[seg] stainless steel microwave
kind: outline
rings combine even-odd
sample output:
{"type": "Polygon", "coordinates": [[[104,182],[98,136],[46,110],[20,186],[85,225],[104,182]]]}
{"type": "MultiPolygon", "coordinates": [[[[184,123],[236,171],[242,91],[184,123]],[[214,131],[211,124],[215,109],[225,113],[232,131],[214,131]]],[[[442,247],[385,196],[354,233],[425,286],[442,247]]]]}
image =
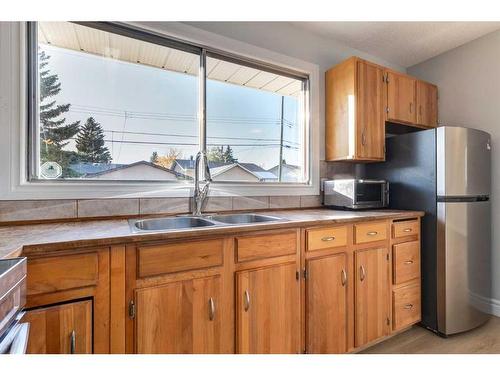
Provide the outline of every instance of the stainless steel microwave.
{"type": "Polygon", "coordinates": [[[384,180],[343,179],[327,180],[323,182],[324,200],[324,206],[349,209],[370,209],[387,207],[389,202],[389,183],[384,180]]]}

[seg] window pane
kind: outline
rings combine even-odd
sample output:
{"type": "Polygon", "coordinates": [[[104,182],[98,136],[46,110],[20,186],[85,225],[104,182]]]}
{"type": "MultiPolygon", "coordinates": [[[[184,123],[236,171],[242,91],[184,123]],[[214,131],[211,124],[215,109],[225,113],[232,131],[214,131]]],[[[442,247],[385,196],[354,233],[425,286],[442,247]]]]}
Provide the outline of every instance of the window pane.
{"type": "Polygon", "coordinates": [[[304,115],[304,85],[302,80],[258,69],[212,57],[207,57],[207,147],[213,181],[280,182],[305,182],[304,137],[305,124],[304,115]]]}
{"type": "Polygon", "coordinates": [[[103,180],[175,180],[188,178],[190,173],[186,165],[196,154],[198,147],[198,86],[199,55],[139,40],[68,22],[39,22],[38,29],[39,121],[37,130],[39,149],[38,178],[64,178],[103,180]],[[175,159],[188,161],[176,164],[175,159]]]}

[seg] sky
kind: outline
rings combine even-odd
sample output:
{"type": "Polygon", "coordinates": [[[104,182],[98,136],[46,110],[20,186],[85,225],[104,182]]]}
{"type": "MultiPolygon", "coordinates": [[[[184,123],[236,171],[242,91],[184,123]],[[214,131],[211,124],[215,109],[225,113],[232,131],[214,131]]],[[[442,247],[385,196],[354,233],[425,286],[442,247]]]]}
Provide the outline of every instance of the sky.
{"type": "MultiPolygon", "coordinates": [[[[40,44],[41,48],[50,56],[48,67],[52,73],[58,74],[62,90],[55,98],[58,104],[71,104],[70,111],[64,114],[68,122],[80,120],[83,124],[88,117],[92,116],[101,124],[105,132],[106,144],[113,158],[112,163],[126,164],[149,159],[154,150],[160,155],[166,154],[171,147],[180,150],[184,159],[198,152],[198,77],[143,65],[130,63],[48,45],[40,44]]],[[[265,91],[218,81],[207,80],[207,122],[208,148],[218,145],[231,145],[235,156],[241,162],[254,163],[266,169],[274,167],[279,161],[279,149],[281,106],[281,95],[265,91]]],[[[284,96],[284,118],[288,120],[284,128],[284,141],[291,148],[285,148],[283,154],[287,163],[298,165],[302,153],[297,147],[303,130],[298,118],[298,100],[294,97],[284,96]]],[[[70,142],[68,149],[74,149],[74,142],[70,142]]]]}

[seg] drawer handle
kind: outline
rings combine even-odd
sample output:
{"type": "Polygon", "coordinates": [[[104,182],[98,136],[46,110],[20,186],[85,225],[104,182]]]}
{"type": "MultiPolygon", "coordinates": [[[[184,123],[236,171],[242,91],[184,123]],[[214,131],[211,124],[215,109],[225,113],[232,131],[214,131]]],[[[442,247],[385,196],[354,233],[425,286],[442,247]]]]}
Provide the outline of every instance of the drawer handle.
{"type": "Polygon", "coordinates": [[[406,228],[402,231],[407,233],[412,232],[412,229],[410,228],[406,228]]]}
{"type": "Polygon", "coordinates": [[[408,264],[412,264],[415,262],[412,260],[407,260],[409,261],[405,261],[404,264],[410,265],[408,264]]]}
{"type": "Polygon", "coordinates": [[[76,350],[76,332],[73,330],[70,335],[70,354],[75,354],[76,350]]]}
{"type": "Polygon", "coordinates": [[[343,269],[342,268],[341,275],[341,282],[342,286],[345,286],[347,282],[347,275],[345,270],[343,269]]]}
{"type": "Polygon", "coordinates": [[[376,231],[371,231],[366,233],[368,234],[366,235],[370,236],[374,236],[378,234],[378,232],[376,231]]]}
{"type": "Polygon", "coordinates": [[[244,308],[245,312],[249,310],[250,306],[250,298],[248,290],[245,290],[244,295],[244,308]]]}
{"type": "Polygon", "coordinates": [[[321,241],[326,241],[324,242],[331,241],[335,240],[335,237],[333,236],[325,236],[327,237],[323,237],[322,236],[321,241]]]}
{"type": "Polygon", "coordinates": [[[366,272],[364,266],[360,266],[360,281],[364,281],[364,280],[366,276],[366,272]]]}
{"type": "Polygon", "coordinates": [[[404,309],[409,310],[413,308],[413,304],[406,304],[404,307],[404,309]]]}
{"type": "Polygon", "coordinates": [[[214,320],[215,316],[215,303],[213,298],[210,298],[209,301],[209,320],[212,321],[214,320]]]}

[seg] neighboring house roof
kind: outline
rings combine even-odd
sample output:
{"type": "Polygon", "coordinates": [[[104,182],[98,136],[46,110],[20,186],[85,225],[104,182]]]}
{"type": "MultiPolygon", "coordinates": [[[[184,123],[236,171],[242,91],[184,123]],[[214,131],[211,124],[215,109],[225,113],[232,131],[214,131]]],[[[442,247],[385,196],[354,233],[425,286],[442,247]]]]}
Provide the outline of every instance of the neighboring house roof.
{"type": "MultiPolygon", "coordinates": [[[[191,170],[195,168],[195,159],[175,159],[173,163],[172,164],[172,170],[176,165],[185,171],[187,170],[191,170]]],[[[208,162],[210,168],[217,168],[223,166],[233,164],[231,163],[219,162],[209,161],[209,164],[208,162]]]]}
{"type": "Polygon", "coordinates": [[[86,175],[84,176],[90,178],[101,176],[110,173],[134,167],[140,165],[144,165],[153,168],[175,175],[179,179],[192,179],[184,174],[173,170],[143,160],[134,163],[128,164],[110,164],[88,163],[83,163],[73,164],[69,166],[76,172],[86,175]]]}
{"type": "MultiPolygon", "coordinates": [[[[300,166],[298,166],[290,164],[282,164],[282,181],[286,182],[297,181],[302,170],[300,166]]],[[[267,170],[277,176],[279,175],[279,165],[277,165],[267,170]]]]}
{"type": "MultiPolygon", "coordinates": [[[[285,164],[287,163],[283,164],[282,165],[283,168],[287,168],[293,170],[299,170],[302,168],[299,166],[294,165],[290,164],[285,164]]],[[[279,165],[277,165],[273,167],[269,169],[267,170],[269,171],[277,170],[279,169],[279,165]]]]}
{"type": "Polygon", "coordinates": [[[233,164],[228,164],[214,168],[211,168],[212,177],[215,177],[224,173],[236,167],[238,167],[253,175],[260,180],[276,180],[277,178],[275,175],[252,163],[231,163],[233,164]]]}

